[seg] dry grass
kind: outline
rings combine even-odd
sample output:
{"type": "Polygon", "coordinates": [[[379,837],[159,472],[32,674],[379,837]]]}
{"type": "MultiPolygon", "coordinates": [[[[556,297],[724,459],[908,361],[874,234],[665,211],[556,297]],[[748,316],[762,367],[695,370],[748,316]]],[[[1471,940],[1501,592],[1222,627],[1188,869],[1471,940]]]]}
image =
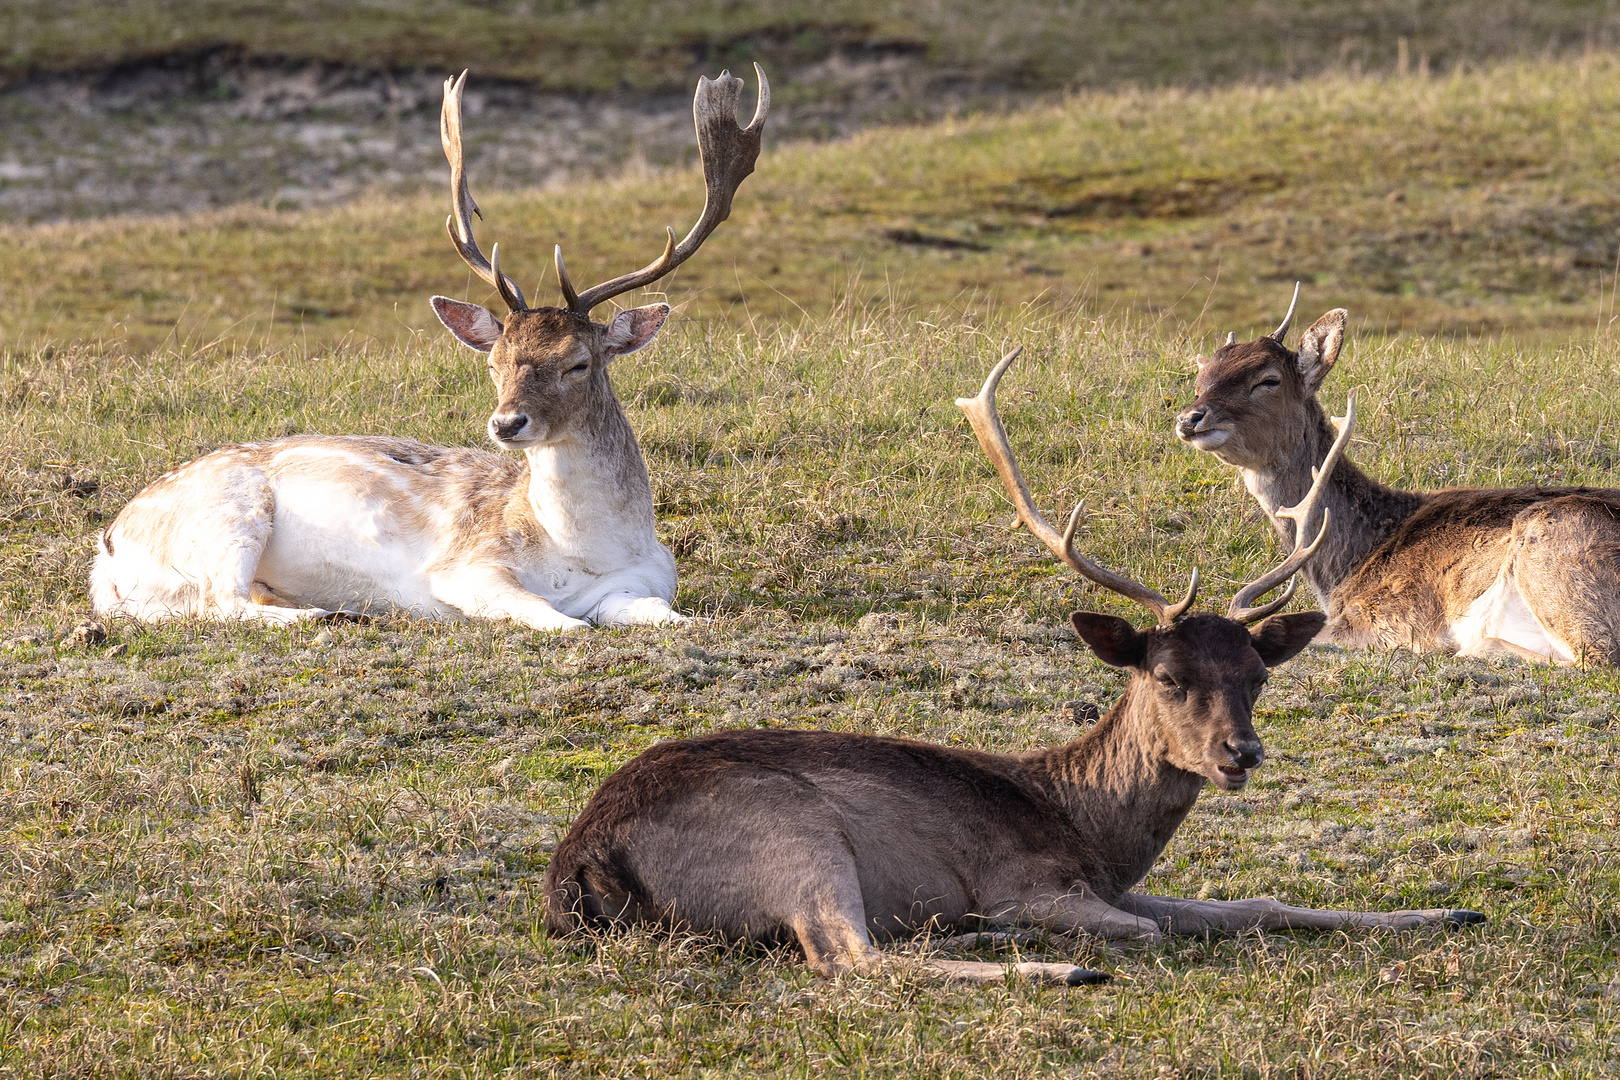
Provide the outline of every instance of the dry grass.
{"type": "MultiPolygon", "coordinates": [[[[1265,893],[1325,907],[1466,906],[1490,914],[1482,930],[1401,935],[1252,935],[1143,948],[1057,938],[1031,951],[1109,969],[1118,979],[1103,990],[954,989],[901,976],[814,981],[791,951],[752,952],[644,935],[560,942],[541,931],[538,882],[553,843],[601,777],[653,740],[733,726],[822,726],[1019,750],[1075,735],[1056,715],[1064,700],[1112,701],[1120,679],[1075,646],[1061,623],[1072,605],[1130,609],[1058,572],[1023,533],[1009,533],[996,487],[950,402],[1015,338],[1032,347],[1003,388],[1004,412],[1042,506],[1092,500],[1091,551],[1167,590],[1201,564],[1213,602],[1273,556],[1265,526],[1228,473],[1169,438],[1169,417],[1188,396],[1191,347],[1181,335],[1068,311],[1016,314],[979,306],[924,312],[873,307],[750,334],[678,326],[616,375],[649,456],[665,536],[682,555],[681,608],[714,617],[706,626],[551,637],[483,623],[444,627],[401,619],[325,629],[117,625],[112,642],[87,649],[56,644],[85,612],[82,589],[93,522],[170,464],[223,441],[295,430],[389,431],[464,443],[491,403],[470,359],[435,341],[413,350],[148,353],[71,348],[13,355],[0,375],[5,424],[2,640],[33,637],[0,653],[0,1073],[22,1076],[854,1075],[893,1076],[1599,1076],[1613,1074],[1620,996],[1613,911],[1620,871],[1613,848],[1620,677],[1508,663],[1316,650],[1278,673],[1258,715],[1272,757],[1246,792],[1203,800],[1146,885],[1163,893],[1225,897],[1265,893]],[[856,625],[872,609],[899,613],[899,629],[856,625]]],[[[1401,483],[1616,483],[1619,352],[1608,339],[1559,348],[1355,336],[1329,396],[1363,384],[1359,460],[1401,483]]]]}

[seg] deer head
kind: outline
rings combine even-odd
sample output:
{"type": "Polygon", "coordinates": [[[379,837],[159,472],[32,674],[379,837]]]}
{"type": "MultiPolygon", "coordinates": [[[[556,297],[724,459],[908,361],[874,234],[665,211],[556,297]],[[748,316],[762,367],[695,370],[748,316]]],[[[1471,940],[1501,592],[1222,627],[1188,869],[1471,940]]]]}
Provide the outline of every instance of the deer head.
{"type": "Polygon", "coordinates": [[[519,448],[557,440],[579,423],[589,423],[593,405],[612,399],[605,370],[611,358],[638,350],[652,340],[670,312],[663,302],[620,312],[607,325],[591,321],[590,310],[609,299],[660,280],[693,255],[716,227],[728,217],[736,190],[755,167],[769,105],[769,85],[758,64],[759,94],[754,117],[745,129],[735,121],[744,83],[723,71],[716,80],[700,77],[693,108],[706,189],[705,204],[697,222],[678,244],[670,228],[664,253],[646,267],[579,292],[574,289],[563,262],[560,244],[553,253],[565,307],[529,307],[519,286],[501,270],[498,243],[486,260],[473,235],[472,216],[482,216],[469,191],[462,154],[461,97],[467,73],[446,81],[441,120],[441,140],[451,168],[452,212],[446,223],[454,247],[474,273],[496,289],[510,313],[504,322],[482,306],[437,295],[430,300],[437,316],[460,342],[487,355],[500,400],[488,423],[490,436],[500,445],[519,448]]]}
{"type": "MultiPolygon", "coordinates": [[[[1265,753],[1252,724],[1253,705],[1269,669],[1294,657],[1321,630],[1327,618],[1320,612],[1275,615],[1293,594],[1295,573],[1315,554],[1329,533],[1329,515],[1323,510],[1321,527],[1310,544],[1300,541],[1286,559],[1258,579],[1244,586],[1230,603],[1226,617],[1188,612],[1196,598],[1199,577],[1195,569],[1185,598],[1173,605],[1153,589],[1101,567],[1078,552],[1074,538],[1084,518],[1084,503],[1077,504],[1061,534],[1037,511],[1012,451],[994,402],[995,388],[1021,349],[1014,349],[999,362],[976,397],[957,399],[1018,512],[1018,519],[1061,561],[1094,583],[1142,604],[1155,614],[1158,624],[1143,631],[1118,616],[1080,610],[1070,617],[1076,633],[1102,662],[1132,671],[1121,709],[1154,729],[1155,741],[1165,746],[1170,763],[1230,791],[1242,787],[1265,753]],[[1278,598],[1256,607],[1252,602],[1287,581],[1288,587],[1278,598]]],[[[1316,512],[1332,457],[1305,499],[1291,510],[1303,524],[1316,512]]],[[[1348,421],[1333,454],[1342,454],[1350,428],[1348,421]]]]}
{"type": "Polygon", "coordinates": [[[1210,452],[1226,464],[1262,472],[1272,472],[1292,456],[1321,412],[1314,399],[1342,349],[1347,312],[1343,309],[1330,310],[1302,333],[1297,353],[1283,344],[1296,308],[1300,288],[1296,285],[1289,312],[1275,332],[1247,343],[1236,343],[1234,334],[1209,358],[1197,357],[1196,401],[1179,415],[1175,424],[1178,437],[1196,448],[1210,452]]]}

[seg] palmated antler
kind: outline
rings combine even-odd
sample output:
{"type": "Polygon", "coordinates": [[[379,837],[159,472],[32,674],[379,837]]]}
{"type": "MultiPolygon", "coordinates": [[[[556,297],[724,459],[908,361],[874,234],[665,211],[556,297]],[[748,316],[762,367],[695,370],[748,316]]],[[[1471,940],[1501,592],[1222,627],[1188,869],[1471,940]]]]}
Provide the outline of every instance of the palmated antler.
{"type": "Polygon", "coordinates": [[[647,285],[667,275],[697,251],[714,229],[729,216],[732,200],[742,181],[753,171],[761,146],[762,134],[770,103],[769,85],[761,66],[753,65],[760,83],[755,114],[746,129],[737,127],[736,114],[744,83],[724,70],[716,80],[700,77],[694,100],[693,111],[706,189],[704,210],[685,238],[677,244],[673,228],[669,229],[664,254],[644,268],[575,293],[564,265],[560,245],[555,248],[556,267],[565,302],[570,309],[586,316],[593,307],[613,297],[647,285]]]}
{"type": "Polygon", "coordinates": [[[1020,346],[1006,355],[989,374],[979,394],[973,398],[957,398],[955,403],[966,415],[983,451],[989,457],[1018,513],[1019,520],[1066,565],[1094,583],[1148,607],[1157,617],[1161,625],[1171,625],[1191,608],[1199,586],[1199,573],[1194,569],[1185,598],[1174,605],[1152,589],[1091,562],[1075,549],[1074,538],[1086,512],[1083,500],[1077,504],[1061,534],[1038,512],[1016,461],[995,404],[995,393],[1002,376],[1022,351],[1020,346]]]}
{"type": "Polygon", "coordinates": [[[1291,598],[1297,585],[1297,573],[1318,550],[1329,534],[1331,515],[1327,508],[1322,508],[1322,523],[1313,540],[1307,546],[1305,539],[1330,476],[1342,456],[1352,434],[1355,420],[1355,400],[1353,390],[1348,397],[1346,416],[1333,419],[1339,432],[1322,465],[1313,469],[1313,483],[1304,498],[1295,506],[1276,511],[1273,516],[1293,521],[1295,528],[1295,549],[1276,567],[1240,590],[1229,606],[1228,617],[1244,624],[1256,622],[1282,608],[1291,598]],[[1289,587],[1275,600],[1257,607],[1246,606],[1287,579],[1289,587]]]}
{"type": "MultiPolygon", "coordinates": [[[[715,228],[729,216],[732,200],[742,181],[753,171],[758,156],[770,100],[769,84],[761,67],[754,64],[760,86],[754,118],[745,129],[737,127],[736,114],[744,83],[724,70],[717,79],[699,78],[693,110],[706,188],[705,206],[697,222],[678,245],[671,228],[663,255],[644,268],[576,293],[564,266],[560,245],[555,248],[555,261],[564,302],[569,309],[585,317],[597,305],[613,297],[647,285],[667,275],[694,254],[715,228]]],[[[469,191],[464,168],[461,129],[461,95],[467,72],[446,81],[441,120],[441,141],[451,167],[452,213],[446,224],[457,252],[484,281],[496,288],[511,311],[527,310],[526,300],[515,282],[499,270],[498,245],[493,246],[489,260],[484,257],[473,236],[472,215],[482,216],[469,191]]]]}
{"type": "Polygon", "coordinates": [[[483,216],[469,192],[463,159],[461,121],[461,94],[468,72],[464,70],[459,77],[447,78],[444,85],[444,99],[441,112],[441,142],[451,169],[452,213],[447,220],[447,228],[458,253],[473,271],[487,283],[495,287],[510,310],[514,312],[528,309],[522,292],[513,280],[499,270],[498,244],[492,247],[491,259],[486,259],[476,243],[472,229],[472,215],[483,216]]]}

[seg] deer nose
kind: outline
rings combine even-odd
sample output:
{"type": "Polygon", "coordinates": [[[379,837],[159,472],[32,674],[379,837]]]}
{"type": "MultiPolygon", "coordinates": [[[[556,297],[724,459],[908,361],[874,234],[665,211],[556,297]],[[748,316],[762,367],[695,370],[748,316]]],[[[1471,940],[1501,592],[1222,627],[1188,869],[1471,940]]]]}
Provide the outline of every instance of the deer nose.
{"type": "Polygon", "coordinates": [[[1189,437],[1196,433],[1200,425],[1207,415],[1206,409],[1194,407],[1183,412],[1177,417],[1176,429],[1179,436],[1189,437]]]}
{"type": "Polygon", "coordinates": [[[498,441],[510,441],[518,437],[529,425],[529,417],[523,413],[498,413],[491,416],[488,427],[492,438],[498,441]]]}
{"type": "Polygon", "coordinates": [[[1262,763],[1264,756],[1263,746],[1258,739],[1242,739],[1226,742],[1223,747],[1232,754],[1236,765],[1245,770],[1256,768],[1262,763]]]}

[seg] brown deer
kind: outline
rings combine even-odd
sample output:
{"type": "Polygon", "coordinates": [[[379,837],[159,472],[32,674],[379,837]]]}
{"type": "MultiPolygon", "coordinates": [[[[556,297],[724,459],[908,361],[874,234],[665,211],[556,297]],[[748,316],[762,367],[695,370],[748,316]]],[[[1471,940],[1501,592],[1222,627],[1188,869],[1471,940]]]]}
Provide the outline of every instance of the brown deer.
{"type": "Polygon", "coordinates": [[[333,614],[398,610],[426,616],[507,618],[540,629],[569,631],[589,624],[674,623],[675,561],[657,537],[649,475],[637,441],[610,384],[609,363],[648,344],[670,313],[663,303],[622,311],[604,325],[590,320],[593,307],[664,277],[691,256],[729,213],[734,193],[755,166],[769,104],[769,86],[758,66],[759,94],[755,116],[745,129],[735,119],[743,82],[727,74],[698,80],[694,111],[707,195],[699,220],[678,245],[671,229],[663,255],[642,269],[576,293],[556,249],[556,268],[566,306],[530,308],[516,284],[500,270],[498,244],[485,259],[472,235],[472,215],[480,213],[468,190],[462,158],[460,100],[466,73],[446,82],[440,132],[451,169],[450,239],[465,262],[500,294],[510,311],[505,323],[479,305],[435,295],[430,303],[458,340],[487,355],[499,402],[487,430],[498,447],[522,451],[522,460],[474,449],[443,448],[390,437],[303,436],[222,448],[159,478],[136,496],[101,535],[89,590],[97,612],[151,621],[170,617],[247,618],[283,623],[333,614]]]}
{"type": "MultiPolygon", "coordinates": [[[[1335,522],[1330,541],[1303,574],[1329,618],[1319,640],[1349,646],[1446,650],[1472,656],[1508,653],[1562,664],[1620,663],[1620,489],[1561,487],[1461,488],[1416,493],[1386,487],[1343,458],[1333,465],[1321,506],[1335,522]]],[[[1283,345],[1299,299],[1297,286],[1287,316],[1272,334],[1241,344],[1233,336],[1209,358],[1197,358],[1196,401],[1176,418],[1179,438],[1236,468],[1286,544],[1312,523],[1286,517],[1276,509],[1298,499],[1335,439],[1317,394],[1340,354],[1348,314],[1342,308],[1329,311],[1303,332],[1296,352],[1283,345]]]]}
{"type": "MultiPolygon", "coordinates": [[[[1246,606],[1287,579],[1314,555],[1329,530],[1325,515],[1317,538],[1236,595],[1226,617],[1187,613],[1196,595],[1197,575],[1180,603],[1092,563],[1074,548],[1083,503],[1060,535],[1035,509],[995,409],[994,394],[1017,349],[994,367],[977,398],[958,400],[1025,524],[1058,558],[1087,579],[1149,607],[1158,625],[1141,631],[1119,616],[1076,611],[1073,629],[1101,661],[1131,671],[1125,694],[1084,738],[1024,754],[1000,754],[871,735],[789,730],[728,731],[658,744],[605,780],[558,846],[545,877],[547,924],[553,933],[635,922],[716,931],[731,939],[796,940],[813,970],[829,977],[881,963],[872,940],[927,928],[1020,927],[1152,940],[1160,934],[1261,929],[1405,928],[1482,920],[1473,912],[1438,910],[1373,913],[1302,909],[1267,899],[1201,902],[1133,893],[1207,785],[1240,790],[1265,756],[1251,713],[1268,671],[1303,649],[1325,621],[1320,612],[1274,615],[1293,590],[1262,606],[1246,606]]],[[[1071,965],[933,960],[924,967],[949,978],[985,983],[1013,973],[1075,984],[1107,977],[1071,965]]],[[[1294,511],[1310,517],[1320,485],[1294,511]]]]}

